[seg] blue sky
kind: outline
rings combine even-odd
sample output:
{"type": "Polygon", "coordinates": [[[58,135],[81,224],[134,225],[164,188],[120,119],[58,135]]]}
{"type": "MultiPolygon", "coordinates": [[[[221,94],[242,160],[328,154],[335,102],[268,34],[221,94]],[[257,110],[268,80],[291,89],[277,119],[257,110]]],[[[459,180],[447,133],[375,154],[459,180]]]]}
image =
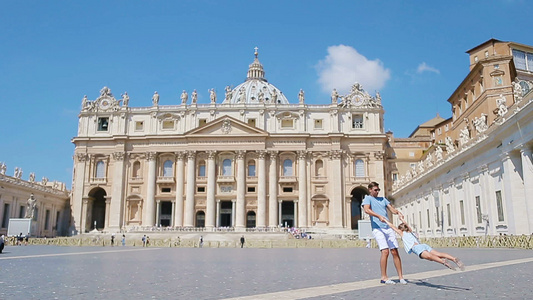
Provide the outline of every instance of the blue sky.
{"type": "Polygon", "coordinates": [[[220,95],[226,85],[235,86],[244,81],[248,66],[253,60],[253,47],[259,47],[259,58],[265,69],[267,79],[284,93],[292,103],[297,103],[298,90],[304,89],[308,104],[328,104],[331,86],[345,92],[354,81],[359,81],[372,96],[379,89],[385,110],[385,128],[394,132],[396,137],[406,137],[420,124],[439,114],[447,119],[452,113],[446,100],[467,74],[469,61],[466,51],[491,38],[533,45],[533,36],[528,11],[532,11],[533,3],[528,1],[291,1],[280,1],[3,1],[0,5],[0,161],[7,163],[9,175],[13,175],[14,167],[22,167],[24,180],[34,171],[38,180],[44,176],[71,184],[73,145],[70,140],[77,134],[77,117],[83,95],[95,100],[103,86],[109,86],[117,99],[125,90],[130,95],[130,106],[149,106],[155,90],[160,94],[160,105],[177,104],[182,90],[198,90],[200,103],[208,103],[208,89],[215,88],[220,95]]]}

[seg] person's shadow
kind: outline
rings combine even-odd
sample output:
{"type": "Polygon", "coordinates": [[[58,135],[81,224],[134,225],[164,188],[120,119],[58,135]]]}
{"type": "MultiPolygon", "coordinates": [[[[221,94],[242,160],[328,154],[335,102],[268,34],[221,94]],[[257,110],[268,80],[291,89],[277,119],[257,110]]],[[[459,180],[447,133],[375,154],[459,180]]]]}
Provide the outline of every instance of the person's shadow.
{"type": "Polygon", "coordinates": [[[453,291],[469,291],[472,289],[468,288],[464,288],[455,286],[451,286],[434,284],[425,281],[419,280],[409,280],[410,285],[411,284],[415,284],[419,286],[424,286],[426,287],[439,289],[453,291]]]}

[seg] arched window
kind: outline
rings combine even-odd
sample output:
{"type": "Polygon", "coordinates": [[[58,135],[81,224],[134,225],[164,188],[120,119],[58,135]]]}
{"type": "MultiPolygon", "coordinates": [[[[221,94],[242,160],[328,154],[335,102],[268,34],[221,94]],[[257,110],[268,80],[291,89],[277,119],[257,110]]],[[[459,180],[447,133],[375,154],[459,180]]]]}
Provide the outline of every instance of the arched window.
{"type": "Polygon", "coordinates": [[[105,178],[105,163],[102,161],[98,161],[96,165],[96,178],[105,178]]]}
{"type": "Polygon", "coordinates": [[[230,159],[225,159],[223,160],[223,164],[222,175],[225,176],[231,176],[232,174],[232,163],[230,159]]]}
{"type": "Polygon", "coordinates": [[[315,176],[324,176],[323,161],[321,160],[317,160],[315,163],[315,176]]]}
{"type": "Polygon", "coordinates": [[[204,162],[203,160],[199,162],[198,171],[198,176],[201,177],[205,177],[206,175],[206,169],[205,160],[204,162]]]}
{"type": "Polygon", "coordinates": [[[140,163],[139,161],[135,161],[133,164],[132,171],[132,177],[135,178],[139,178],[140,176],[140,163]]]}
{"type": "Polygon", "coordinates": [[[358,177],[365,177],[365,170],[364,161],[360,159],[357,159],[355,162],[355,176],[358,177]]]}
{"type": "Polygon", "coordinates": [[[170,160],[166,160],[163,165],[163,177],[172,177],[173,175],[173,162],[170,160]]]}
{"type": "Polygon", "coordinates": [[[250,160],[248,163],[248,176],[255,177],[256,175],[256,169],[255,162],[254,160],[250,160]]]}
{"type": "Polygon", "coordinates": [[[288,159],[285,159],[283,163],[283,176],[293,176],[293,164],[292,160],[288,159]]]}

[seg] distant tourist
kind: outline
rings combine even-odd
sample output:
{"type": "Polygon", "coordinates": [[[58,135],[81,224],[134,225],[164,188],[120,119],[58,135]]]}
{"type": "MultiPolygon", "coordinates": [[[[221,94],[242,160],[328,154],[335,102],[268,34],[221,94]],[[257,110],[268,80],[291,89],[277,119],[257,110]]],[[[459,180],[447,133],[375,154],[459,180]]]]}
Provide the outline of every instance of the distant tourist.
{"type": "Polygon", "coordinates": [[[199,243],[199,248],[202,248],[203,246],[203,236],[200,236],[199,243]]]}
{"type": "Polygon", "coordinates": [[[240,243],[242,249],[243,248],[245,241],[244,235],[242,235],[240,239],[240,243]]]}
{"type": "Polygon", "coordinates": [[[145,247],[146,247],[146,236],[145,234],[142,238],[142,246],[145,247]]]}
{"type": "Polygon", "coordinates": [[[146,247],[148,247],[150,243],[150,239],[149,236],[146,236],[146,247]]]}
{"type": "Polygon", "coordinates": [[[125,246],[126,242],[126,238],[124,233],[123,235],[122,238],[122,242],[121,240],[122,244],[122,246],[125,246]]]}
{"type": "Polygon", "coordinates": [[[404,244],[404,248],[407,253],[412,253],[416,254],[420,258],[439,263],[445,266],[450,269],[455,270],[455,267],[448,262],[448,260],[452,261],[464,272],[465,267],[463,263],[460,259],[449,254],[443,252],[439,252],[430,247],[429,245],[420,243],[417,237],[413,232],[409,225],[405,221],[402,215],[399,220],[403,222],[396,227],[389,221],[385,220],[387,224],[402,237],[402,240],[404,244]]]}
{"type": "Polygon", "coordinates": [[[111,237],[111,245],[113,248],[114,244],[115,238],[115,233],[113,233],[111,237]]]}
{"type": "Polygon", "coordinates": [[[0,238],[0,252],[1,254],[3,250],[5,245],[5,239],[4,235],[1,235],[0,238]]]}

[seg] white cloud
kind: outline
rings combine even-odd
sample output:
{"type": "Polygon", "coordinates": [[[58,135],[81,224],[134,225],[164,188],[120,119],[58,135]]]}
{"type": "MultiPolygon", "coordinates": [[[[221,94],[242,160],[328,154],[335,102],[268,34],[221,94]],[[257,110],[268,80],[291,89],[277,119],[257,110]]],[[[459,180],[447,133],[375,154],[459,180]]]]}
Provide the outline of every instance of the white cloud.
{"type": "Polygon", "coordinates": [[[332,46],[327,48],[328,55],[316,65],[317,72],[319,77],[318,82],[324,92],[329,92],[335,87],[340,94],[348,93],[352,85],[356,82],[360,83],[365,90],[372,94],[377,90],[383,88],[386,82],[390,77],[390,70],[385,68],[379,59],[374,60],[370,60],[359,53],[353,47],[342,45],[332,46]]]}
{"type": "Polygon", "coordinates": [[[428,65],[424,62],[423,62],[418,66],[417,71],[417,73],[420,74],[424,72],[433,72],[437,74],[440,74],[440,72],[439,70],[428,65]]]}

